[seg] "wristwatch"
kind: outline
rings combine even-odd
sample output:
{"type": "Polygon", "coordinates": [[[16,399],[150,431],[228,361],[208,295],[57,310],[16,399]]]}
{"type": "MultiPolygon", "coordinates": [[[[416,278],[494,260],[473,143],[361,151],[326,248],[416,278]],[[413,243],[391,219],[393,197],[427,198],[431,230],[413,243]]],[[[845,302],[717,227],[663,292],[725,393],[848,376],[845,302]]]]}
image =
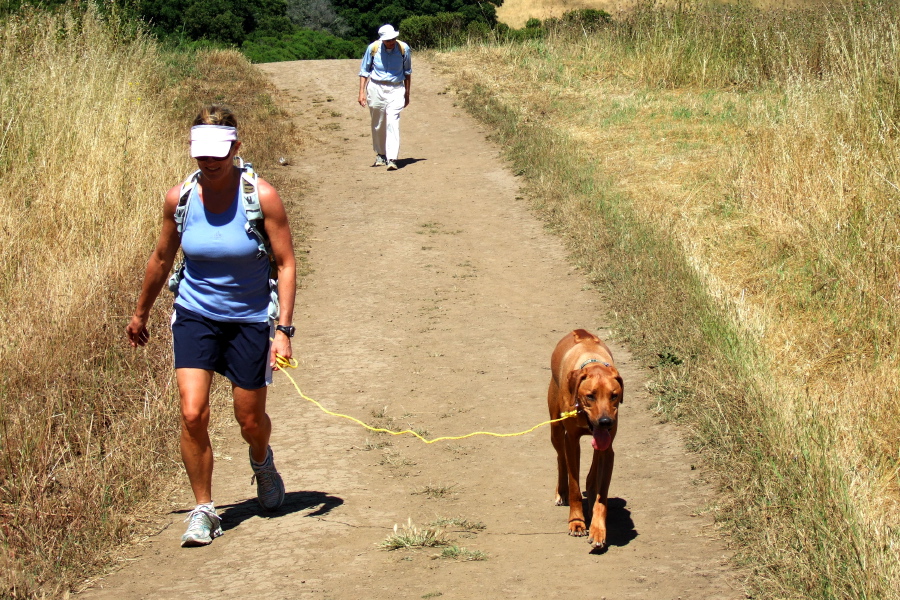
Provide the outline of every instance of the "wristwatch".
{"type": "Polygon", "coordinates": [[[293,338],[295,334],[295,328],[293,325],[287,326],[281,325],[276,326],[276,331],[280,331],[284,333],[288,338],[293,338]]]}

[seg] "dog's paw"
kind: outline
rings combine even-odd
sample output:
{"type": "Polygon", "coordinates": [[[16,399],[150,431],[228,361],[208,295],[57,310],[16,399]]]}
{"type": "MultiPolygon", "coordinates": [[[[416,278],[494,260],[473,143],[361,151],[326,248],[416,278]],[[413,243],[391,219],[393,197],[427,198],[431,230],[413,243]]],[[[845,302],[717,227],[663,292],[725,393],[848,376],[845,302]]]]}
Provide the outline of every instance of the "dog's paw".
{"type": "Polygon", "coordinates": [[[555,499],[554,504],[556,506],[564,506],[568,505],[568,503],[565,498],[559,495],[557,495],[555,499]]]}
{"type": "Polygon", "coordinates": [[[588,541],[594,550],[602,550],[607,546],[606,535],[606,529],[601,529],[592,525],[588,541]]]}
{"type": "Polygon", "coordinates": [[[577,537],[582,537],[588,534],[584,521],[579,519],[572,519],[569,523],[568,528],[568,532],[570,536],[577,537]]]}
{"type": "Polygon", "coordinates": [[[588,541],[594,550],[604,550],[607,546],[606,540],[604,539],[598,541],[593,537],[588,537],[588,541]]]}

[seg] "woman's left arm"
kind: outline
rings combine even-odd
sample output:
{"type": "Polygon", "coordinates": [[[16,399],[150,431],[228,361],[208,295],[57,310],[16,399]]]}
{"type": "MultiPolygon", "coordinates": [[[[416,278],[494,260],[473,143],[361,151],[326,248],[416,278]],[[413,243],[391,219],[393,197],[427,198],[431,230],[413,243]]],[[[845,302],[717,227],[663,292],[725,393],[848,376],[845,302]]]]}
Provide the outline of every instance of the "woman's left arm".
{"type": "MultiPolygon", "coordinates": [[[[296,272],[295,257],[288,217],[282,201],[276,190],[266,181],[258,179],[258,189],[260,204],[264,217],[264,227],[272,248],[278,275],[278,289],[280,313],[278,324],[288,326],[292,324],[296,290],[296,272]]],[[[281,331],[275,331],[270,360],[273,368],[277,368],[275,364],[276,353],[288,359],[292,357],[291,339],[281,331]]]]}

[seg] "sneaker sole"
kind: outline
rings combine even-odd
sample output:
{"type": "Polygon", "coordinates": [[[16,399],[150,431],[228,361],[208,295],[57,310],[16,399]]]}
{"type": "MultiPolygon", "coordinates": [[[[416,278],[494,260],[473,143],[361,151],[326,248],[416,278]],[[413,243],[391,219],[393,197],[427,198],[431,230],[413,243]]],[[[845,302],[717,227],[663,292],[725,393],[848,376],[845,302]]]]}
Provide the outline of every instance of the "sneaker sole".
{"type": "Polygon", "coordinates": [[[208,545],[212,543],[212,538],[195,538],[191,538],[183,539],[182,538],[181,547],[198,547],[208,545]]]}
{"type": "Polygon", "coordinates": [[[208,545],[212,543],[213,539],[224,534],[221,528],[211,532],[210,536],[206,537],[182,537],[181,547],[198,547],[208,545]]]}

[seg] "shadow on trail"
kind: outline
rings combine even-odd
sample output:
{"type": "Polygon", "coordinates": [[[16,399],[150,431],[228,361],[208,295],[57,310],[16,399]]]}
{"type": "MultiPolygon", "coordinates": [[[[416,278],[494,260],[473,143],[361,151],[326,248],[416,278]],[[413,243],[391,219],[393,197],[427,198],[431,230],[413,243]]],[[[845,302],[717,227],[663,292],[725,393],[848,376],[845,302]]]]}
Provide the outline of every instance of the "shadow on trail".
{"type": "Polygon", "coordinates": [[[218,512],[222,519],[221,525],[224,532],[236,528],[244,521],[252,517],[257,516],[264,518],[277,518],[285,515],[319,507],[304,516],[322,516],[344,503],[344,499],[316,491],[286,492],[284,504],[276,511],[263,511],[255,498],[245,500],[231,504],[217,506],[218,512]]]}
{"type": "Polygon", "coordinates": [[[395,162],[398,168],[401,169],[407,166],[418,162],[428,160],[423,158],[406,158],[400,159],[398,158],[395,162]]]}
{"type": "MultiPolygon", "coordinates": [[[[630,511],[626,508],[627,500],[620,498],[609,498],[607,506],[607,546],[600,550],[592,550],[591,554],[603,554],[612,546],[622,547],[627,545],[638,536],[630,511]]],[[[584,513],[588,518],[588,527],[590,524],[590,517],[592,513],[591,503],[584,498],[584,513]]]]}

